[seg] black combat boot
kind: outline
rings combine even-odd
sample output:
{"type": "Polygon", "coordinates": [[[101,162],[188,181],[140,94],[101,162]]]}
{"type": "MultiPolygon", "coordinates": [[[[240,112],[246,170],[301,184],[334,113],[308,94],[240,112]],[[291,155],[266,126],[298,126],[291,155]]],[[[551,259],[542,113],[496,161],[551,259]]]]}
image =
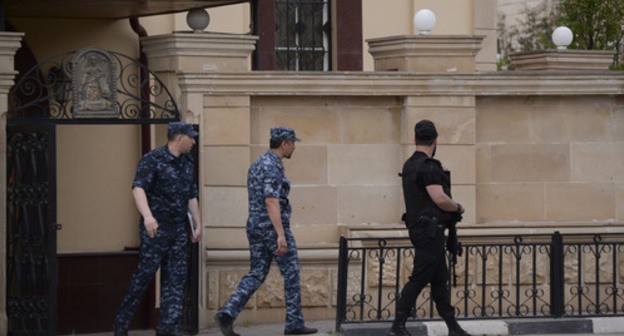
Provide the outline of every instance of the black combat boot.
{"type": "Polygon", "coordinates": [[[442,316],[443,319],[447,326],[449,330],[448,336],[473,336],[461,328],[456,319],[454,315],[450,315],[448,316],[442,316]]]}
{"type": "Polygon", "coordinates": [[[449,330],[449,336],[473,336],[467,332],[460,327],[459,329],[453,330],[449,330]]]}
{"type": "Polygon", "coordinates": [[[232,317],[227,314],[219,312],[215,316],[214,314],[214,319],[218,326],[219,326],[221,333],[225,336],[241,336],[233,331],[233,322],[232,317]]]}
{"type": "Polygon", "coordinates": [[[283,333],[286,335],[302,335],[315,334],[319,331],[315,328],[311,328],[304,326],[303,327],[286,331],[283,333]]]}
{"type": "Polygon", "coordinates": [[[178,334],[174,332],[165,332],[157,331],[156,334],[156,336],[178,336],[178,334]]]}
{"type": "Polygon", "coordinates": [[[408,315],[403,313],[396,313],[395,320],[394,320],[391,328],[387,334],[387,336],[411,336],[411,335],[407,330],[405,326],[408,315]]]}
{"type": "Polygon", "coordinates": [[[128,332],[127,329],[123,328],[118,326],[117,322],[114,322],[113,327],[113,335],[116,336],[128,336],[128,332]]]}

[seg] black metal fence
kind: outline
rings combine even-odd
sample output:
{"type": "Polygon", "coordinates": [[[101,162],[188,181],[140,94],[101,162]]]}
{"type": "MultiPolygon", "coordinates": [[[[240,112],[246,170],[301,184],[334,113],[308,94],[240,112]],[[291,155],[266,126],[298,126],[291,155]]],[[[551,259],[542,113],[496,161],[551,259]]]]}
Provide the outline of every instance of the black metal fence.
{"type": "MultiPolygon", "coordinates": [[[[624,314],[624,234],[562,234],[556,232],[551,234],[463,236],[459,237],[463,253],[450,273],[452,302],[460,319],[476,319],[620,316],[624,314]]],[[[392,320],[400,291],[411,273],[415,251],[407,238],[344,238],[340,240],[336,325],[338,331],[342,324],[387,321],[392,320]]],[[[427,287],[419,297],[413,309],[412,319],[425,320],[438,318],[427,287]]]]}

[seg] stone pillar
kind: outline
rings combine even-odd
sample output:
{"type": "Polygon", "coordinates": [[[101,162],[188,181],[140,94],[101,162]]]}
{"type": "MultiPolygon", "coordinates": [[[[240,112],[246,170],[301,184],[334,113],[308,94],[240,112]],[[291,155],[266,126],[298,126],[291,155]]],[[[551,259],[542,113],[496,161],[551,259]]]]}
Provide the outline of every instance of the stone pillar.
{"type": "MultiPolygon", "coordinates": [[[[13,85],[16,73],[14,65],[14,57],[15,53],[20,47],[20,42],[24,33],[2,32],[0,34],[0,232],[6,233],[7,200],[6,195],[7,168],[6,163],[6,140],[7,136],[6,131],[8,103],[8,92],[13,85]]],[[[0,278],[0,334],[6,335],[8,327],[7,323],[6,304],[6,235],[3,234],[0,240],[0,274],[3,274],[0,278]]]]}
{"type": "MultiPolygon", "coordinates": [[[[208,327],[210,314],[204,309],[214,309],[209,298],[215,286],[208,285],[209,281],[214,281],[214,272],[206,268],[206,247],[240,247],[231,239],[222,239],[226,237],[245,237],[244,227],[247,215],[245,211],[240,211],[240,204],[246,204],[246,171],[249,166],[251,157],[250,151],[251,99],[249,95],[214,95],[208,90],[198,90],[180,86],[179,77],[188,74],[211,72],[226,73],[251,71],[251,54],[254,50],[257,37],[246,35],[207,33],[173,33],[173,34],[142,38],[143,49],[148,57],[150,70],[157,74],[177,99],[182,119],[190,123],[198,124],[200,129],[199,168],[200,206],[202,215],[203,237],[200,247],[200,311],[200,328],[208,327]]],[[[241,238],[242,249],[247,249],[246,242],[241,238]]]]}
{"type": "Polygon", "coordinates": [[[473,5],[474,17],[474,34],[480,36],[480,35],[485,36],[482,47],[475,57],[476,66],[476,70],[481,72],[490,71],[496,71],[497,67],[496,61],[497,49],[497,27],[496,23],[497,13],[497,0],[475,0],[473,5]]]}
{"type": "Polygon", "coordinates": [[[203,103],[200,97],[191,98],[182,95],[178,85],[177,73],[231,72],[242,72],[250,70],[250,59],[257,40],[257,36],[214,33],[175,33],[141,38],[143,49],[148,58],[149,69],[155,73],[171,91],[178,101],[182,119],[187,122],[200,124],[201,107],[203,103]],[[192,104],[194,109],[190,109],[192,104]]]}
{"type": "Polygon", "coordinates": [[[175,33],[171,34],[140,38],[145,52],[148,56],[150,69],[155,72],[172,71],[179,71],[187,73],[196,72],[233,72],[248,71],[250,67],[250,56],[255,47],[257,37],[248,35],[225,34],[215,33],[175,33]]]}
{"type": "Polygon", "coordinates": [[[475,56],[480,49],[484,36],[461,36],[449,35],[445,36],[429,35],[404,35],[371,39],[367,40],[370,52],[374,59],[375,65],[375,71],[397,71],[427,73],[472,73],[476,71],[475,56]]]}
{"type": "Polygon", "coordinates": [[[510,69],[521,71],[570,71],[587,70],[591,71],[598,70],[608,70],[613,61],[614,51],[596,50],[547,50],[531,51],[514,53],[510,55],[510,69]]]}
{"type": "Polygon", "coordinates": [[[420,119],[428,119],[434,122],[439,133],[436,157],[447,168],[452,172],[452,188],[453,198],[459,202],[467,209],[462,222],[466,224],[474,224],[476,220],[476,103],[476,96],[408,96],[404,98],[401,115],[401,141],[403,149],[403,160],[407,159],[415,151],[414,126],[420,119]]]}

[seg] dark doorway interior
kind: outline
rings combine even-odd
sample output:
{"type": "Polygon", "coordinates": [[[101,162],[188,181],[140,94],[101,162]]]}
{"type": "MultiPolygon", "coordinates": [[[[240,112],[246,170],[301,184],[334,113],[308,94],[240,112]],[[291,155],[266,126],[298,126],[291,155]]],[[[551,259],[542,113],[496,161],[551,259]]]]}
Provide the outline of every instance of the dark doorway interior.
{"type": "MultiPolygon", "coordinates": [[[[138,261],[138,254],[135,250],[117,253],[67,254],[58,256],[59,267],[58,272],[58,334],[68,334],[110,331],[117,311],[127,288],[138,261]]],[[[154,283],[148,290],[149,296],[144,299],[137,312],[130,329],[148,329],[151,324],[150,308],[154,308],[154,283]]]]}

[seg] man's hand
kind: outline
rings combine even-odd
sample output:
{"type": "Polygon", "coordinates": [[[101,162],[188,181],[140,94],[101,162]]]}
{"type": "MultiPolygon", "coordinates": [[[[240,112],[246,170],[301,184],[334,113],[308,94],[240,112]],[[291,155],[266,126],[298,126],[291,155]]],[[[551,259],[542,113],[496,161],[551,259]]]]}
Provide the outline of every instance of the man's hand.
{"type": "Polygon", "coordinates": [[[144,225],[149,237],[153,239],[155,236],[157,232],[158,226],[158,224],[154,217],[149,216],[151,217],[144,218],[144,225]]]}
{"type": "Polygon", "coordinates": [[[277,247],[276,252],[277,256],[284,256],[287,251],[287,242],[285,236],[283,225],[281,219],[279,200],[276,198],[270,197],[265,198],[265,203],[269,217],[277,235],[277,247]]]}
{"type": "Polygon", "coordinates": [[[276,252],[278,256],[283,256],[286,254],[287,250],[287,243],[286,239],[284,235],[278,235],[277,242],[277,250],[276,252]]]}
{"type": "Polygon", "coordinates": [[[191,240],[193,243],[197,243],[200,240],[201,236],[201,225],[197,225],[194,229],[192,235],[191,240]]]}

